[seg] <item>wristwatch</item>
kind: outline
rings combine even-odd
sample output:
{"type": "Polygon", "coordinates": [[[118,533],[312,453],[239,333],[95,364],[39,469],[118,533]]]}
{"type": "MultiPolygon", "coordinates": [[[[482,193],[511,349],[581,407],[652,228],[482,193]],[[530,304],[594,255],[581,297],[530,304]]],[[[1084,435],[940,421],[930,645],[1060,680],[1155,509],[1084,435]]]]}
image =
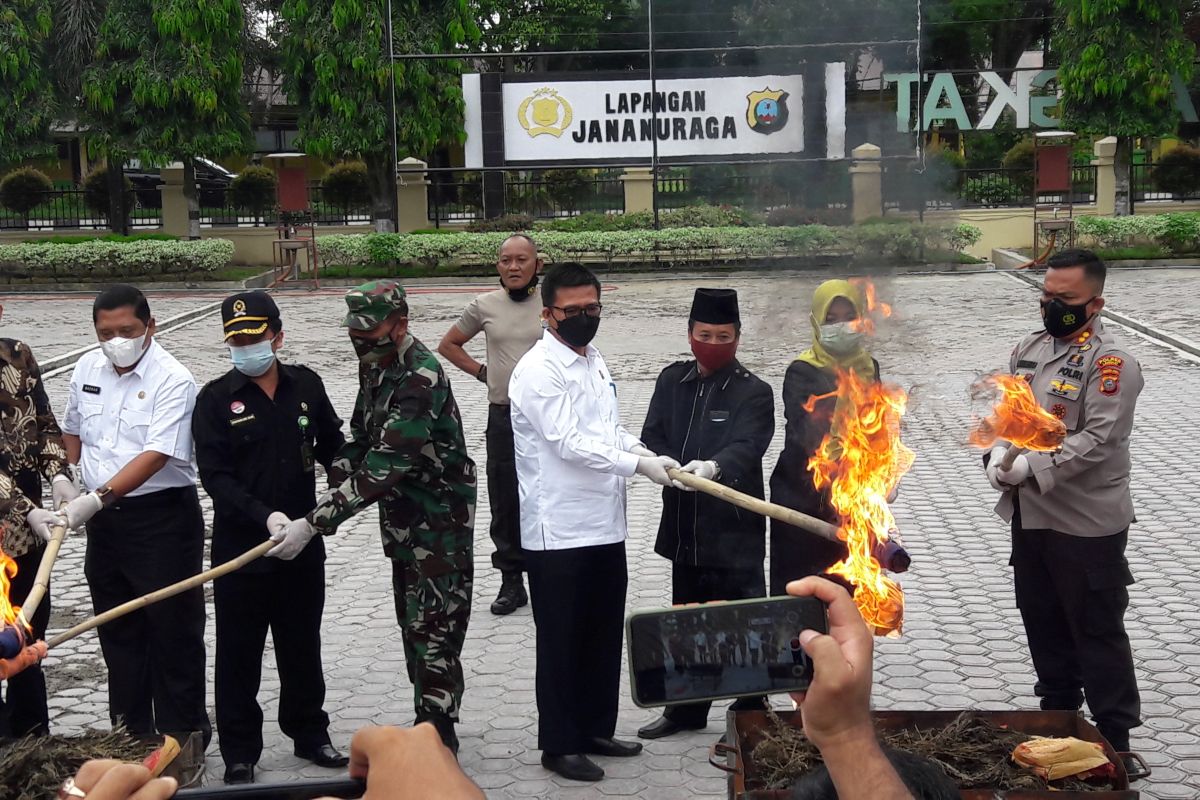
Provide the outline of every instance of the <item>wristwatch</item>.
{"type": "Polygon", "coordinates": [[[95,491],[96,496],[102,501],[102,507],[107,507],[117,500],[111,485],[106,485],[95,491]]]}
{"type": "Polygon", "coordinates": [[[486,383],[487,377],[487,365],[482,363],[476,375],[478,381],[486,383]]]}

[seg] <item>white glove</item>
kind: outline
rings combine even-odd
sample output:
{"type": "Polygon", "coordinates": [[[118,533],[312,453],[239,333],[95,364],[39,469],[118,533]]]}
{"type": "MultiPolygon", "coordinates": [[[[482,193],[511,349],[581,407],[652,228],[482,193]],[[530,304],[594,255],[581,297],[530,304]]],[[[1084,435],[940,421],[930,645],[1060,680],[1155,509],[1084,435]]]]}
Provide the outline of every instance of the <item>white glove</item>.
{"type": "Polygon", "coordinates": [[[301,552],[316,533],[315,529],[306,519],[302,518],[290,522],[286,525],[278,536],[272,535],[270,540],[281,542],[265,554],[269,557],[278,558],[282,560],[292,560],[301,552]]]}
{"type": "Polygon", "coordinates": [[[56,509],[60,508],[64,504],[74,500],[80,496],[80,492],[71,478],[61,473],[53,477],[51,488],[52,498],[52,507],[56,509]]]}
{"type": "Polygon", "coordinates": [[[103,508],[103,501],[96,492],[89,492],[70,501],[60,512],[65,516],[69,528],[76,531],[103,508]]]}
{"type": "Polygon", "coordinates": [[[643,445],[639,443],[631,447],[628,452],[640,457],[653,458],[657,456],[657,454],[648,449],[643,445]]]}
{"type": "MultiPolygon", "coordinates": [[[[710,480],[715,480],[719,472],[718,466],[715,461],[708,461],[694,460],[679,468],[681,472],[686,472],[694,474],[698,477],[710,480]]],[[[675,488],[684,491],[693,492],[697,490],[673,479],[672,484],[675,488]]]]}
{"type": "Polygon", "coordinates": [[[281,512],[275,511],[270,514],[266,521],[266,527],[268,531],[270,540],[278,542],[282,541],[286,527],[293,521],[281,512]]]}
{"type": "Polygon", "coordinates": [[[677,469],[681,466],[674,459],[664,456],[641,456],[638,460],[637,473],[649,478],[652,482],[664,486],[671,486],[672,482],[666,470],[673,468],[677,469]]]}
{"type": "Polygon", "coordinates": [[[997,478],[997,473],[998,467],[1007,450],[1006,446],[998,446],[992,448],[988,462],[985,470],[988,481],[994,490],[1001,492],[1008,491],[1009,487],[1002,485],[997,478]]]}
{"type": "Polygon", "coordinates": [[[1005,489],[1021,484],[1033,474],[1030,465],[1026,456],[1023,454],[1017,456],[1014,461],[1011,469],[1005,470],[998,467],[996,471],[996,478],[999,483],[1008,485],[1005,489]]]}
{"type": "Polygon", "coordinates": [[[36,508],[27,513],[26,520],[34,534],[44,542],[49,542],[52,534],[52,528],[65,524],[65,520],[58,514],[42,508],[36,508]]]}

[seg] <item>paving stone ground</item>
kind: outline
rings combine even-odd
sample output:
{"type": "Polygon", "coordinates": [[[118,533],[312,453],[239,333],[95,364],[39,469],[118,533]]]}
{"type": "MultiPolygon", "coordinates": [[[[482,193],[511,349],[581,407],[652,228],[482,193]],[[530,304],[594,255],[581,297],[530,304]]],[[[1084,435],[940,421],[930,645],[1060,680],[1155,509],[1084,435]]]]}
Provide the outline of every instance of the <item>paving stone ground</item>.
{"type": "MultiPolygon", "coordinates": [[[[873,347],[886,376],[912,392],[903,435],[918,457],[894,507],[915,565],[903,578],[908,612],[903,637],[877,645],[874,704],[881,709],[1036,709],[1031,665],[1012,593],[1007,527],[991,512],[995,499],[979,467],[979,453],[965,444],[972,409],[967,389],[982,372],[1003,367],[1017,338],[1037,327],[1036,292],[1001,273],[881,278],[880,292],[897,310],[873,347]]],[[[1200,526],[1200,495],[1192,476],[1200,424],[1200,362],[1130,334],[1126,339],[1147,373],[1133,441],[1133,487],[1138,513],[1127,553],[1137,580],[1127,621],[1138,664],[1146,725],[1135,732],[1134,745],[1154,768],[1154,777],[1137,785],[1145,798],[1193,798],[1200,795],[1200,640],[1196,633],[1200,561],[1194,534],[1200,526]]],[[[580,787],[547,774],[538,763],[534,693],[533,622],[529,608],[500,619],[487,612],[500,582],[491,567],[485,481],[476,518],[476,592],[465,654],[466,689],[461,730],[463,767],[493,798],[629,796],[655,798],[720,797],[726,792],[722,775],[706,763],[707,749],[721,731],[722,708],[714,711],[706,731],[648,743],[643,756],[627,760],[600,759],[609,776],[599,784],[580,787]]],[[[696,285],[726,285],[739,289],[745,323],[741,360],[779,391],[787,364],[809,342],[808,301],[822,274],[778,273],[681,279],[606,277],[605,314],[597,341],[615,375],[626,426],[639,431],[658,370],[686,353],[685,318],[696,285]]],[[[329,548],[324,643],[333,740],[344,747],[355,729],[366,723],[410,723],[413,708],[375,516],[370,510],[343,527],[329,548]]],[[[353,354],[338,324],[342,306],[339,290],[281,294],[289,359],[310,364],[324,376],[338,411],[349,413],[355,392],[353,354]]],[[[104,666],[93,633],[63,646],[47,660],[54,730],[65,734],[107,724],[104,666]]],[[[637,477],[629,490],[629,609],[669,603],[669,564],[652,552],[660,504],[658,488],[637,477]]],[[[1192,325],[1200,271],[1116,273],[1109,292],[1113,305],[1148,322],[1192,325]]],[[[79,301],[53,305],[48,329],[45,299],[6,297],[4,333],[38,342],[42,358],[89,340],[90,305],[79,301]]],[[[280,684],[268,653],[261,695],[267,717],[260,780],[277,781],[333,775],[297,759],[274,721],[280,684]]],[[[228,369],[215,317],[164,334],[162,342],[204,382],[228,369]]],[[[70,539],[57,566],[52,629],[61,629],[91,613],[82,573],[83,540],[70,539]]],[[[411,296],[413,333],[433,347],[476,288],[419,290],[411,296]]],[[[453,386],[463,411],[468,445],[482,467],[486,402],[483,385],[456,373],[453,386]]],[[[634,707],[623,688],[618,736],[629,737],[658,714],[634,707]]],[[[64,406],[66,375],[48,381],[56,411],[64,406]]],[[[172,303],[198,305],[207,298],[152,298],[156,315],[172,303]]],[[[782,411],[777,400],[777,433],[765,463],[774,466],[782,439],[782,411]]],[[[213,743],[208,781],[218,781],[222,767],[213,743]]]]}

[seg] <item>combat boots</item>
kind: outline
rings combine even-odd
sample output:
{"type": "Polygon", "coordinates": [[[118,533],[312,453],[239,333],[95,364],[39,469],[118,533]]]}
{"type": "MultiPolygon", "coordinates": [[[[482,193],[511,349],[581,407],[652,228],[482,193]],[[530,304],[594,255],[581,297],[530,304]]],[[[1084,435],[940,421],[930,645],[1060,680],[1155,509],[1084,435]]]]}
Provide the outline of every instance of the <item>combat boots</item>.
{"type": "Polygon", "coordinates": [[[501,588],[496,600],[490,606],[491,613],[495,615],[507,615],[528,603],[528,596],[523,583],[522,572],[503,573],[501,588]]]}

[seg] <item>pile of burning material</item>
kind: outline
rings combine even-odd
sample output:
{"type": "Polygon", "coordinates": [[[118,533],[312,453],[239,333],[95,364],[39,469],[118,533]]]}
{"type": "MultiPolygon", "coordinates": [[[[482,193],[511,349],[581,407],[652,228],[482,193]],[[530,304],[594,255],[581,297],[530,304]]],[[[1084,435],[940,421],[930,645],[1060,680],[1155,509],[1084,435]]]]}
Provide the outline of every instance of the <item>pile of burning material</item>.
{"type": "Polygon", "coordinates": [[[3,551],[3,533],[0,529],[0,679],[8,679],[32,665],[40,662],[47,654],[47,645],[40,641],[33,641],[32,630],[20,606],[14,606],[10,600],[11,581],[17,575],[17,562],[3,551]]]}
{"type": "Polygon", "coordinates": [[[1000,465],[1005,469],[1010,469],[1016,456],[1028,450],[1039,452],[1053,452],[1061,447],[1066,435],[1065,423],[1039,404],[1027,380],[1019,376],[996,373],[983,377],[971,387],[972,400],[986,399],[992,403],[991,413],[977,422],[969,437],[970,444],[984,449],[1005,441],[1010,443],[1000,465]]]}
{"type": "MultiPolygon", "coordinates": [[[[1042,738],[994,724],[977,712],[963,712],[942,727],[907,726],[879,732],[883,745],[932,761],[962,790],[1045,792],[1052,791],[1107,792],[1117,788],[1117,768],[1106,755],[1102,745],[1072,737],[1042,738]]],[[[799,728],[768,711],[768,721],[750,755],[756,777],[755,788],[784,790],[821,763],[821,756],[799,728]]]]}
{"type": "Polygon", "coordinates": [[[108,758],[125,761],[141,761],[156,748],[156,744],[143,741],[120,728],[108,732],[90,731],[82,735],[70,737],[54,735],[41,737],[28,737],[0,742],[0,800],[26,800],[30,798],[53,798],[65,779],[74,775],[80,766],[88,760],[108,758]]]}

